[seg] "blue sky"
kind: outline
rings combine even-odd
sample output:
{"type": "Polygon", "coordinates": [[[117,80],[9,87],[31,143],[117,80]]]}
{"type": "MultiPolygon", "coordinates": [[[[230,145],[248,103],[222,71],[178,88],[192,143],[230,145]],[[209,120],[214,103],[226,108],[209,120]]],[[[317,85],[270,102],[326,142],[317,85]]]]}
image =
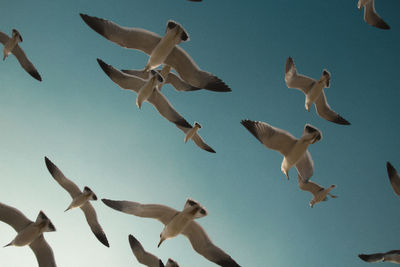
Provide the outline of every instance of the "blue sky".
{"type": "MultiPolygon", "coordinates": [[[[400,199],[392,192],[384,165],[388,160],[400,171],[398,100],[400,96],[398,70],[400,37],[399,2],[395,0],[376,1],[376,10],[393,29],[384,31],[369,26],[362,19],[363,13],[357,9],[357,1],[250,1],[208,0],[198,3],[181,0],[155,0],[87,1],[1,0],[3,13],[0,17],[0,31],[10,34],[13,27],[18,29],[24,41],[21,45],[42,76],[43,82],[37,82],[24,71],[12,55],[0,64],[0,180],[0,201],[19,209],[33,220],[41,209],[53,220],[58,232],[44,234],[53,249],[58,266],[139,266],[129,248],[128,235],[133,233],[145,248],[165,261],[171,256],[183,266],[216,266],[192,250],[189,240],[182,236],[167,241],[157,248],[163,226],[155,220],[135,217],[112,210],[99,201],[93,203],[111,247],[105,248],[92,234],[80,210],[64,211],[72,199],[51,177],[43,163],[46,155],[82,189],[86,184],[101,198],[165,204],[181,210],[187,197],[195,198],[208,209],[209,215],[198,220],[214,242],[243,266],[367,266],[356,254],[399,249],[400,199]],[[184,144],[184,135],[146,102],[140,111],[135,105],[136,94],[122,90],[107,77],[97,64],[96,57],[119,69],[142,69],[149,58],[139,51],[124,49],[108,41],[89,28],[79,17],[80,12],[111,20],[121,25],[144,28],[162,35],[169,18],[181,23],[189,33],[191,41],[181,45],[202,69],[214,73],[231,87],[232,93],[218,93],[206,91],[176,92],[167,84],[162,90],[175,108],[191,123],[198,120],[203,126],[199,133],[218,153],[212,154],[201,150],[191,142],[184,144]],[[245,118],[264,121],[299,136],[307,122],[322,130],[323,139],[309,148],[315,163],[314,181],[323,186],[337,185],[333,192],[340,197],[309,208],[310,194],[298,189],[295,170],[291,169],[289,182],[280,171],[281,155],[262,146],[239,122],[245,118]],[[309,113],[304,109],[304,95],[297,90],[288,89],[284,81],[284,65],[288,56],[292,56],[300,73],[319,78],[324,67],[331,72],[331,87],[325,90],[329,105],[353,125],[343,126],[328,122],[317,116],[313,107],[309,113]]],[[[1,266],[32,266],[37,261],[29,248],[8,247],[0,250],[1,266]]],[[[0,244],[7,244],[16,234],[10,226],[0,223],[0,244]]]]}

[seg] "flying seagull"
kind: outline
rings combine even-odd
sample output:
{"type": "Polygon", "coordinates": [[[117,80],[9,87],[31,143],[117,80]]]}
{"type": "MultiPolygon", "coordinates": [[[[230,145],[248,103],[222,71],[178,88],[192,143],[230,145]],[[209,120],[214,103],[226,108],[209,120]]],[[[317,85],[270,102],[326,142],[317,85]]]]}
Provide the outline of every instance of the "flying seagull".
{"type": "Polygon", "coordinates": [[[36,257],[39,267],[56,267],[56,265],[53,252],[51,248],[44,238],[43,233],[56,231],[55,227],[42,210],[38,215],[35,222],[30,221],[24,214],[17,209],[7,205],[0,203],[0,220],[12,226],[18,233],[16,237],[6,246],[22,246],[29,245],[36,257]]]}
{"type": "Polygon", "coordinates": [[[97,200],[97,197],[94,193],[89,187],[85,186],[83,192],[78,188],[76,184],[67,178],[56,165],[55,165],[45,156],[45,162],[48,170],[55,180],[70,194],[73,199],[71,203],[65,211],[75,208],[80,207],[84,213],[87,221],[92,231],[98,240],[105,246],[109,247],[109,243],[105,234],[97,219],[97,216],[95,210],[89,201],[92,200],[97,200]]]}
{"type": "Polygon", "coordinates": [[[375,262],[387,262],[396,263],[400,264],[400,250],[393,250],[385,253],[367,254],[360,254],[358,255],[361,260],[372,263],[375,262]]]}
{"type": "Polygon", "coordinates": [[[242,120],[241,124],[265,146],[270,149],[278,151],[284,156],[281,166],[281,170],[289,180],[289,171],[292,166],[296,166],[298,173],[304,182],[308,181],[313,174],[313,161],[310,154],[307,149],[309,145],[321,140],[322,134],[318,129],[311,125],[306,124],[304,128],[303,133],[300,139],[296,138],[288,132],[270,125],[264,122],[247,120],[242,120]]]}
{"type": "Polygon", "coordinates": [[[167,206],[155,204],[142,204],[137,202],[123,201],[117,201],[106,199],[101,200],[108,206],[116,210],[126,213],[141,217],[157,219],[165,225],[164,229],[160,235],[160,241],[158,245],[159,247],[164,240],[177,236],[181,233],[187,237],[191,243],[194,250],[209,260],[221,266],[228,267],[237,267],[239,266],[231,257],[218,247],[213,244],[204,230],[194,219],[203,217],[207,215],[207,211],[201,204],[194,200],[189,198],[186,202],[183,211],[178,211],[167,206]]]}
{"type": "Polygon", "coordinates": [[[310,192],[313,196],[309,203],[309,204],[312,209],[314,205],[320,202],[329,200],[328,199],[328,195],[333,198],[337,198],[337,196],[331,194],[330,192],[334,187],[335,189],[336,185],[332,185],[327,188],[326,189],[317,184],[310,180],[306,182],[303,181],[299,175],[298,177],[298,183],[299,187],[301,190],[310,192]]]}
{"type": "Polygon", "coordinates": [[[32,63],[31,63],[22,49],[18,44],[19,43],[23,41],[23,40],[19,32],[15,29],[13,29],[12,32],[12,36],[11,38],[4,33],[0,31],[0,42],[4,45],[3,54],[3,60],[5,60],[10,53],[14,54],[14,55],[17,59],[22,67],[34,78],[40,81],[42,81],[42,79],[40,75],[32,63]]]}
{"type": "Polygon", "coordinates": [[[390,26],[378,15],[375,9],[375,7],[374,0],[359,0],[357,5],[358,9],[360,9],[364,7],[364,21],[368,23],[370,25],[376,27],[380,29],[389,30],[390,26]]]}
{"type": "MultiPolygon", "coordinates": [[[[181,130],[186,134],[194,128],[172,107],[172,106],[165,96],[156,88],[152,91],[152,95],[146,100],[150,103],[157,109],[162,116],[168,120],[173,123],[181,130]]],[[[119,85],[122,89],[126,89],[134,91],[138,93],[140,89],[145,85],[148,80],[145,80],[139,77],[127,74],[120,71],[110,65],[107,64],[98,58],[97,60],[99,64],[102,69],[112,81],[119,85]]],[[[205,150],[212,153],[216,152],[208,145],[204,141],[197,132],[193,135],[192,139],[196,144],[196,145],[205,150]]]]}
{"type": "Polygon", "coordinates": [[[327,102],[326,97],[324,92],[324,88],[328,88],[330,85],[330,74],[327,70],[323,70],[322,76],[318,81],[309,77],[302,75],[297,73],[297,70],[293,60],[290,56],[286,61],[285,70],[285,79],[286,83],[289,88],[293,88],[301,90],[306,96],[305,107],[308,112],[313,103],[315,104],[317,114],[321,117],[329,121],[339,124],[346,125],[350,125],[350,123],[342,117],[339,114],[332,110],[327,102]]]}
{"type": "MultiPolygon", "coordinates": [[[[152,254],[144,250],[143,246],[141,244],[133,235],[129,235],[129,241],[132,252],[140,263],[149,267],[164,267],[163,263],[159,258],[152,254]]],[[[175,260],[169,259],[165,267],[179,267],[179,264],[174,261],[175,260]]]]}
{"type": "Polygon", "coordinates": [[[395,194],[400,196],[400,176],[396,170],[391,164],[390,162],[387,162],[387,170],[390,182],[393,189],[395,193],[395,194]]]}
{"type": "MultiPolygon", "coordinates": [[[[152,32],[139,28],[134,28],[122,27],[111,21],[95,17],[89,16],[85,14],[80,14],[81,18],[95,31],[107,39],[125,48],[136,49],[140,50],[149,55],[151,55],[161,41],[162,37],[152,32]]],[[[172,67],[184,81],[197,88],[203,88],[214,91],[221,92],[227,92],[231,90],[226,84],[217,77],[200,69],[189,55],[183,49],[178,46],[175,46],[167,57],[163,63],[172,67]]]]}

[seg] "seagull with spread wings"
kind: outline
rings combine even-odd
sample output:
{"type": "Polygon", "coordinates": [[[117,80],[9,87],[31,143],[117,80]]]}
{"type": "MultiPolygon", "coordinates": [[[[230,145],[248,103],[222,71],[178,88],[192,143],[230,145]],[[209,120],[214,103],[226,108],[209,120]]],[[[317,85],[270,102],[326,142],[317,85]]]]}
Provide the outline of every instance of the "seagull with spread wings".
{"type": "Polygon", "coordinates": [[[3,52],[3,59],[4,61],[11,52],[15,57],[16,57],[20,64],[31,76],[39,81],[43,81],[40,75],[32,63],[27,57],[25,53],[22,49],[18,44],[19,43],[23,41],[23,40],[20,33],[15,29],[12,30],[12,35],[11,39],[6,33],[0,32],[0,42],[4,45],[3,52]]]}
{"type": "Polygon", "coordinates": [[[327,201],[328,199],[328,195],[333,198],[337,198],[337,196],[331,194],[330,192],[334,187],[335,189],[336,185],[332,185],[327,188],[324,188],[314,182],[310,180],[306,182],[303,181],[299,175],[298,177],[298,183],[299,187],[301,190],[310,192],[313,196],[309,203],[309,204],[312,209],[314,205],[323,201],[327,201]]]}
{"type": "Polygon", "coordinates": [[[50,220],[44,213],[43,211],[40,211],[35,222],[33,222],[27,218],[24,214],[17,209],[7,205],[0,203],[0,220],[12,226],[18,233],[16,237],[6,246],[22,246],[29,245],[36,256],[39,267],[56,267],[53,251],[47,242],[44,238],[43,233],[57,231],[50,220]]]}
{"type": "Polygon", "coordinates": [[[104,245],[108,247],[109,245],[107,238],[103,230],[98,221],[96,212],[94,208],[89,201],[92,200],[97,200],[97,197],[94,193],[89,187],[85,186],[83,192],[79,189],[77,185],[66,177],[57,166],[53,163],[45,156],[45,161],[47,168],[54,179],[70,194],[73,199],[71,203],[65,211],[75,208],[81,208],[85,215],[87,221],[92,231],[98,240],[104,245]]]}
{"type": "Polygon", "coordinates": [[[338,124],[345,125],[350,125],[350,123],[342,117],[339,114],[332,110],[327,102],[325,94],[323,89],[330,87],[330,74],[327,70],[323,70],[322,76],[318,81],[312,78],[297,73],[297,70],[293,60],[290,56],[286,61],[285,68],[285,79],[286,83],[289,88],[293,88],[301,90],[306,96],[305,107],[308,112],[314,102],[316,111],[319,116],[327,120],[338,124]]]}
{"type": "Polygon", "coordinates": [[[158,245],[159,247],[163,241],[181,234],[185,235],[191,243],[194,250],[209,260],[223,267],[240,267],[231,257],[218,247],[214,245],[204,230],[194,219],[203,217],[208,214],[207,210],[196,201],[189,198],[186,202],[183,210],[179,211],[167,206],[156,204],[142,204],[137,202],[125,201],[117,201],[106,199],[101,200],[108,206],[116,210],[126,213],[141,217],[157,219],[165,225],[164,229],[160,235],[160,241],[158,245]]]}

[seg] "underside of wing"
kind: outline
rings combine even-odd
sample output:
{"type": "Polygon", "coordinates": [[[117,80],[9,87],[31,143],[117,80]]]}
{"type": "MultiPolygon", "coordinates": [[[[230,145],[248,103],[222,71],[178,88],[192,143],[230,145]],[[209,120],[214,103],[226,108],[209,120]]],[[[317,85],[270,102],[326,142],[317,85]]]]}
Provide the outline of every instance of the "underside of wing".
{"type": "Polygon", "coordinates": [[[314,195],[318,192],[324,189],[324,188],[313,182],[314,181],[309,180],[306,182],[304,182],[298,175],[298,184],[300,189],[304,191],[307,191],[314,195]]]}
{"type": "Polygon", "coordinates": [[[369,25],[382,29],[386,30],[390,29],[390,27],[377,13],[375,9],[375,5],[374,0],[372,0],[365,5],[364,15],[364,19],[369,25]]]}
{"type": "Polygon", "coordinates": [[[164,224],[166,224],[179,212],[174,209],[167,206],[155,204],[142,204],[137,202],[125,201],[117,201],[106,199],[101,200],[108,206],[116,210],[129,214],[141,217],[157,219],[164,224]]]}
{"type": "Polygon", "coordinates": [[[319,116],[327,120],[338,124],[345,125],[350,125],[350,122],[349,122],[334,111],[332,110],[327,102],[325,94],[323,90],[322,91],[320,95],[315,102],[316,111],[319,116]]]}
{"type": "Polygon", "coordinates": [[[87,221],[92,231],[95,235],[98,240],[104,245],[108,247],[109,247],[109,244],[106,236],[101,226],[98,221],[97,216],[97,215],[93,206],[88,202],[86,202],[81,208],[85,215],[87,221]]]}
{"type": "Polygon", "coordinates": [[[44,238],[42,233],[38,238],[37,238],[29,245],[36,257],[39,267],[56,267],[56,264],[54,256],[52,249],[44,238]]]}
{"type": "Polygon", "coordinates": [[[33,222],[27,218],[24,214],[17,209],[13,207],[7,205],[0,202],[0,221],[1,221],[8,224],[12,227],[18,232],[25,228],[27,226],[33,222]]]}
{"type": "Polygon", "coordinates": [[[286,62],[285,67],[285,81],[287,85],[289,88],[293,88],[301,90],[304,94],[307,94],[316,82],[315,80],[311,78],[297,73],[297,70],[294,62],[292,58],[290,57],[289,57],[286,62]]]}
{"type": "Polygon", "coordinates": [[[305,182],[309,180],[312,177],[314,169],[314,164],[311,155],[307,149],[306,151],[296,164],[296,168],[298,172],[298,174],[301,178],[303,182],[305,182]]]}
{"type": "Polygon", "coordinates": [[[146,251],[141,244],[133,235],[129,235],[129,240],[130,246],[132,251],[139,263],[143,264],[150,267],[159,267],[164,266],[162,262],[159,258],[152,254],[146,251]]]}
{"type": "Polygon", "coordinates": [[[242,120],[241,124],[252,134],[263,144],[268,148],[278,151],[284,155],[287,155],[294,145],[296,143],[297,139],[288,132],[272,126],[264,122],[247,120],[242,120]]]}
{"type": "Polygon", "coordinates": [[[360,259],[364,260],[362,261],[371,262],[379,262],[383,260],[383,254],[381,253],[377,253],[375,254],[360,254],[358,255],[360,259]]]}
{"type": "Polygon", "coordinates": [[[389,161],[388,163],[387,161],[387,171],[390,182],[395,194],[400,196],[400,176],[396,170],[389,161]]]}

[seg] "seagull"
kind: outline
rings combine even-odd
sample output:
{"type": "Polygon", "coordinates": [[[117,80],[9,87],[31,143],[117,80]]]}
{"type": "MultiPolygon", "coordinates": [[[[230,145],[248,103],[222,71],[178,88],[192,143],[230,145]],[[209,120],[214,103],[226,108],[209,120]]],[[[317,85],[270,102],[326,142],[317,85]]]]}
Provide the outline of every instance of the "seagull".
{"type": "Polygon", "coordinates": [[[264,122],[247,120],[242,120],[241,124],[263,144],[270,149],[278,151],[284,156],[281,166],[281,170],[286,176],[288,180],[289,178],[288,172],[292,166],[296,166],[298,173],[303,181],[306,183],[313,174],[313,161],[310,154],[307,149],[309,145],[321,140],[322,134],[319,130],[310,124],[306,124],[304,128],[303,133],[300,139],[298,139],[286,131],[272,126],[264,122]]]}
{"type": "MultiPolygon", "coordinates": [[[[158,89],[154,89],[152,95],[146,100],[149,102],[157,109],[162,116],[168,120],[173,123],[182,131],[186,134],[192,130],[192,126],[174,109],[167,99],[158,89]]],[[[145,79],[124,73],[107,64],[103,60],[97,59],[98,62],[103,71],[108,75],[110,79],[119,85],[122,89],[126,89],[134,91],[138,93],[140,88],[146,83],[145,79]]],[[[208,145],[204,141],[196,132],[192,138],[196,145],[205,150],[212,153],[216,152],[208,145]]]]}
{"type": "Polygon", "coordinates": [[[363,6],[364,8],[364,20],[370,25],[376,27],[380,29],[389,30],[390,26],[376,13],[375,7],[374,0],[359,0],[357,6],[360,11],[363,6]]]}
{"type": "Polygon", "coordinates": [[[24,214],[17,209],[7,205],[0,203],[0,220],[12,226],[18,233],[16,237],[8,244],[5,246],[22,246],[29,245],[36,257],[39,267],[56,267],[56,265],[53,252],[51,248],[44,238],[43,233],[56,231],[55,227],[42,210],[38,215],[35,222],[30,221],[24,214]]]}
{"type": "Polygon", "coordinates": [[[290,57],[286,60],[285,71],[285,79],[286,83],[289,88],[293,88],[301,90],[306,96],[305,107],[308,112],[313,103],[315,104],[317,114],[321,117],[329,121],[339,124],[346,125],[350,125],[350,123],[330,108],[329,104],[327,102],[325,94],[323,89],[330,87],[330,74],[327,70],[323,70],[322,76],[318,81],[309,77],[302,75],[297,73],[296,67],[292,58],[290,57]]]}
{"type": "MultiPolygon", "coordinates": [[[[163,263],[159,258],[152,254],[144,250],[143,246],[141,244],[133,235],[129,235],[129,241],[132,252],[140,263],[149,267],[164,267],[163,263]]],[[[179,267],[179,264],[173,260],[172,259],[168,259],[168,261],[165,267],[179,267]]]]}
{"type": "Polygon", "coordinates": [[[333,198],[337,198],[337,196],[331,194],[330,192],[334,187],[335,189],[336,185],[332,185],[327,188],[326,189],[313,182],[309,180],[305,183],[302,178],[298,175],[298,183],[299,187],[301,190],[310,192],[313,196],[313,198],[309,203],[309,204],[312,209],[314,205],[320,202],[329,200],[328,199],[328,195],[333,198]]]}
{"type": "Polygon", "coordinates": [[[4,33],[0,31],[0,42],[4,45],[3,54],[3,60],[5,60],[10,53],[14,54],[17,59],[22,67],[34,78],[40,81],[42,81],[42,79],[40,75],[32,63],[31,63],[22,49],[18,44],[19,43],[23,41],[23,40],[19,32],[15,29],[13,29],[12,32],[12,36],[11,38],[4,33]]]}
{"type": "MultiPolygon", "coordinates": [[[[165,81],[164,83],[158,85],[159,92],[164,84],[171,84],[176,90],[177,91],[195,91],[203,89],[201,88],[200,88],[192,86],[184,81],[177,75],[171,72],[170,71],[170,67],[166,65],[165,64],[163,68],[160,72],[160,74],[164,77],[165,81]]],[[[120,70],[124,73],[139,77],[146,80],[149,79],[150,75],[149,72],[145,72],[144,70],[120,70]]]]}
{"type": "MultiPolygon", "coordinates": [[[[140,50],[149,55],[151,55],[156,47],[161,42],[162,37],[152,32],[139,28],[134,28],[122,27],[111,21],[83,14],[79,14],[85,22],[90,27],[105,38],[125,48],[136,49],[140,50]]],[[[203,88],[214,91],[221,92],[228,92],[232,90],[222,81],[217,77],[210,73],[200,70],[200,69],[189,55],[183,49],[176,45],[163,63],[164,64],[172,67],[184,81],[197,88],[203,88]]]]}
{"type": "Polygon", "coordinates": [[[65,211],[75,208],[80,207],[84,213],[87,221],[92,231],[98,240],[105,246],[109,247],[109,243],[105,234],[97,219],[97,216],[95,210],[89,201],[92,200],[97,200],[97,197],[94,193],[89,187],[85,186],[83,192],[77,187],[77,185],[66,177],[64,175],[57,166],[52,163],[46,156],[45,158],[45,162],[48,170],[55,180],[70,194],[73,199],[71,203],[65,211]]]}
{"type": "Polygon", "coordinates": [[[191,243],[194,250],[209,260],[221,266],[228,267],[237,267],[239,266],[231,257],[218,247],[213,244],[204,230],[194,219],[203,217],[208,214],[207,210],[199,203],[192,199],[188,198],[185,204],[183,211],[178,211],[167,206],[155,204],[142,204],[137,202],[125,201],[117,201],[106,199],[101,200],[108,206],[116,210],[126,213],[141,217],[157,219],[165,225],[164,229],[160,235],[160,242],[158,246],[165,240],[176,236],[181,233],[187,237],[191,243]]]}
{"type": "Polygon", "coordinates": [[[393,189],[395,193],[395,194],[400,196],[400,176],[396,170],[391,164],[390,162],[387,162],[387,170],[390,182],[393,189]]]}
{"type": "Polygon", "coordinates": [[[396,263],[400,264],[400,250],[393,250],[385,253],[367,254],[360,254],[358,255],[361,260],[372,263],[375,262],[381,262],[379,261],[386,262],[396,263]]]}
{"type": "Polygon", "coordinates": [[[153,70],[151,70],[151,76],[143,85],[139,90],[137,94],[137,96],[136,103],[139,109],[140,109],[143,102],[149,99],[153,92],[159,84],[164,83],[164,78],[157,72],[153,70]]]}

